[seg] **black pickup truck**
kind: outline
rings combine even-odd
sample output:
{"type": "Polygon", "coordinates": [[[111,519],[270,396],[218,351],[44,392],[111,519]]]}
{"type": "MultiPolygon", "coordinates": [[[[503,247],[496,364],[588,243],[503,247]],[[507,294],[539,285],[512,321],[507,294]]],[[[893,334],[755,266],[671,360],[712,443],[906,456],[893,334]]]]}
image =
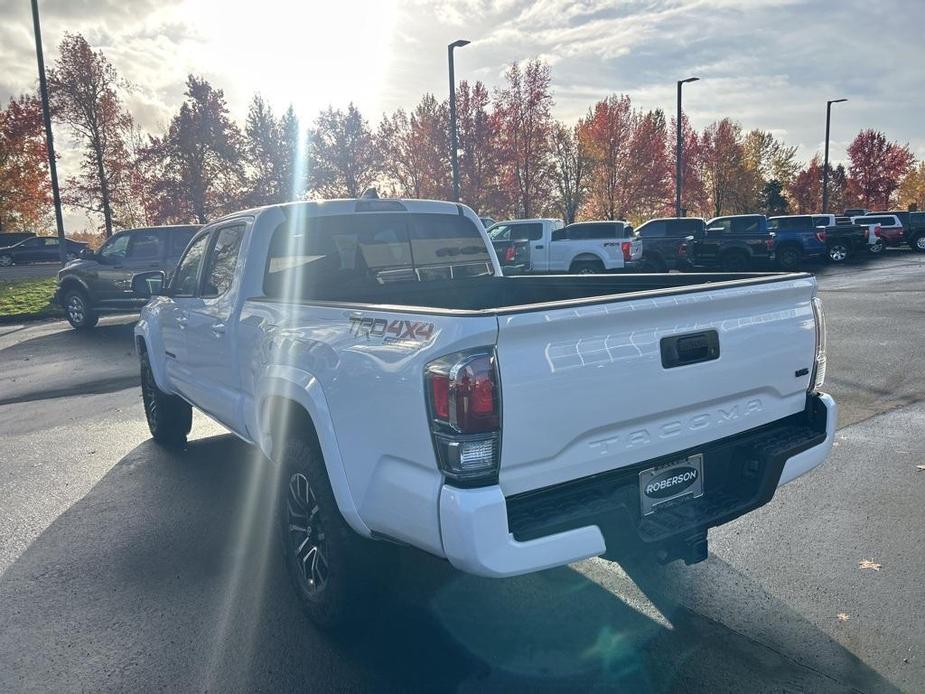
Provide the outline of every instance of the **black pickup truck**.
{"type": "Polygon", "coordinates": [[[690,250],[693,239],[698,236],[703,236],[706,225],[702,218],[686,217],[682,218],[663,218],[648,220],[636,229],[636,234],[643,242],[643,272],[667,272],[672,269],[685,270],[690,267],[690,250]]]}
{"type": "Polygon", "coordinates": [[[768,230],[767,218],[762,214],[736,215],[713,218],[706,223],[706,230],[695,232],[689,254],[691,262],[695,267],[718,268],[731,272],[739,272],[757,269],[767,269],[775,260],[775,235],[768,230]]]}

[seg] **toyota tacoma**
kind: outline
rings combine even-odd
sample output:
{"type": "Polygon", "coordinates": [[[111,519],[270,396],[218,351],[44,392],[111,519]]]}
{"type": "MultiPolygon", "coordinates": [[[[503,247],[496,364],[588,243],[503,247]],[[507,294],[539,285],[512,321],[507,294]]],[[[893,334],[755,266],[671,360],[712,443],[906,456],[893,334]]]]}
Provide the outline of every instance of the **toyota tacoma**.
{"type": "Polygon", "coordinates": [[[194,406],[261,450],[278,474],[278,519],[288,571],[302,604],[319,625],[335,625],[355,614],[387,575],[395,543],[418,548],[472,574],[505,578],[601,555],[611,558],[641,552],[662,561],[706,559],[708,530],[765,505],[781,485],[822,464],[833,443],[837,405],[821,389],[826,371],[825,326],[813,276],[803,273],[626,275],[503,276],[491,241],[474,212],[463,205],[437,201],[361,199],[294,203],[240,212],[210,224],[195,234],[168,283],[146,305],[135,330],[146,416],[154,439],[164,445],[183,446],[194,406]]]}

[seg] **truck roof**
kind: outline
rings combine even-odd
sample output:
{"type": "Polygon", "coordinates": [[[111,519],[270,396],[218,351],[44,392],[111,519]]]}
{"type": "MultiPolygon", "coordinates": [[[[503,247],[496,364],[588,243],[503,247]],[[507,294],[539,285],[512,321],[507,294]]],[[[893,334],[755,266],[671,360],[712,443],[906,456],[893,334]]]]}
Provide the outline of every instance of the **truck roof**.
{"type": "Polygon", "coordinates": [[[383,198],[351,198],[341,199],[302,201],[275,204],[243,210],[226,215],[220,219],[229,219],[240,216],[255,216],[270,209],[301,208],[308,216],[317,217],[369,212],[406,212],[426,214],[439,214],[458,215],[463,205],[451,202],[421,199],[383,198]]]}

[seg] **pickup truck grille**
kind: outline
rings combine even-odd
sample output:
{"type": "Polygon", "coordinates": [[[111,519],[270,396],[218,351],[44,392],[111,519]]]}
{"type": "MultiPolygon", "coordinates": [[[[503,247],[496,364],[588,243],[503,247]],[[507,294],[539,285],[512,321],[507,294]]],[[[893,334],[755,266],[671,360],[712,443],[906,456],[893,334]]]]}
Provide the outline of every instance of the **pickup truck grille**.
{"type": "Polygon", "coordinates": [[[706,532],[708,528],[723,524],[768,502],[773,496],[786,460],[800,452],[823,442],[825,438],[825,410],[815,397],[810,397],[805,411],[752,430],[693,449],[562,484],[509,497],[507,501],[509,529],[517,540],[524,541],[588,525],[597,525],[604,536],[610,554],[615,547],[634,548],[669,544],[675,540],[706,532]],[[698,499],[685,500],[641,517],[639,495],[639,473],[655,466],[675,461],[697,453],[703,454],[704,495],[698,499]]]}

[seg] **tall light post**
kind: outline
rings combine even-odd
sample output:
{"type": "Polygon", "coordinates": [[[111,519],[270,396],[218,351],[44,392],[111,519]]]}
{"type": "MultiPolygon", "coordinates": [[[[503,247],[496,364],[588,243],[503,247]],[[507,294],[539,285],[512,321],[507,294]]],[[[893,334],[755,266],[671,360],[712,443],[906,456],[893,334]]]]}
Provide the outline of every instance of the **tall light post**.
{"type": "Polygon", "coordinates": [[[677,82],[677,116],[676,169],[676,217],[682,217],[681,197],[682,181],[682,155],[683,151],[682,128],[682,84],[691,82],[698,81],[699,77],[691,77],[677,82]]]}
{"type": "Polygon", "coordinates": [[[66,251],[63,220],[56,167],[56,162],[48,97],[48,92],[44,62],[39,14],[37,0],[31,0],[36,49],[44,124],[46,135],[46,141],[58,238],[59,238],[59,256],[62,266],[66,261],[66,251]]]}
{"type": "Polygon", "coordinates": [[[828,211],[828,187],[829,155],[830,124],[831,104],[848,101],[844,97],[842,99],[831,100],[827,101],[824,158],[822,196],[822,208],[821,212],[825,215],[828,211]]]}
{"type": "Polygon", "coordinates": [[[457,123],[455,93],[455,82],[454,49],[469,45],[470,41],[460,39],[448,45],[449,91],[451,158],[454,194],[454,199],[457,203],[460,199],[460,192],[459,177],[457,123]]]}

